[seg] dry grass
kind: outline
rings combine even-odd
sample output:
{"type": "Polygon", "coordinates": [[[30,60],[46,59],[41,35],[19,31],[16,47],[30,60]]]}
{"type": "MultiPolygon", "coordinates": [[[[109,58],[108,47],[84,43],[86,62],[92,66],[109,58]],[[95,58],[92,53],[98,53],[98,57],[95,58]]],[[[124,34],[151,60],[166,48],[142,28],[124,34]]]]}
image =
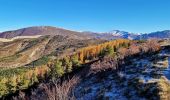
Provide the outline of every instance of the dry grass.
{"type": "Polygon", "coordinates": [[[31,95],[27,95],[23,92],[19,92],[19,95],[12,98],[12,100],[75,100],[75,99],[74,95],[73,90],[77,83],[79,83],[80,79],[80,77],[76,75],[72,78],[68,80],[63,82],[61,85],[56,83],[56,82],[45,84],[43,83],[39,85],[37,89],[31,91],[31,95]]]}
{"type": "Polygon", "coordinates": [[[46,85],[47,86],[43,86],[45,90],[46,95],[47,93],[48,99],[49,100],[74,100],[75,98],[74,99],[74,94],[72,90],[73,90],[74,86],[78,83],[79,79],[79,77],[73,77],[73,78],[69,80],[62,83],[62,85],[54,84],[54,87],[51,89],[49,89],[50,87],[46,85]]]}
{"type": "Polygon", "coordinates": [[[159,94],[160,100],[170,100],[170,84],[166,78],[164,77],[162,77],[159,82],[158,81],[157,87],[159,91],[158,96],[159,94]]]}

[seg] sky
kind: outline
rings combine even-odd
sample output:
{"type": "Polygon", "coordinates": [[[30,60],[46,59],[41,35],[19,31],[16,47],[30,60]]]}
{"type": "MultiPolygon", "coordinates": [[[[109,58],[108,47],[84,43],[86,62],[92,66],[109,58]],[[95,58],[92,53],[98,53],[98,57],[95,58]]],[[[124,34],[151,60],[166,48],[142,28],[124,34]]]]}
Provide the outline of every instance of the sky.
{"type": "Polygon", "coordinates": [[[108,32],[114,30],[119,30],[131,32],[136,33],[146,33],[150,32],[166,30],[170,30],[170,0],[0,0],[0,32],[4,31],[13,30],[26,27],[35,26],[53,26],[78,31],[83,31],[104,32],[108,32]]]}

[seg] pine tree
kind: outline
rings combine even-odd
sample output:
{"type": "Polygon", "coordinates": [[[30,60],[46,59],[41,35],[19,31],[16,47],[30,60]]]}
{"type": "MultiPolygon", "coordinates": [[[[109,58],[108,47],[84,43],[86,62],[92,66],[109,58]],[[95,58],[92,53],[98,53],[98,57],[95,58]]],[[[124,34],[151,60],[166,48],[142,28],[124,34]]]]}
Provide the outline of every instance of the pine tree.
{"type": "Polygon", "coordinates": [[[17,80],[16,82],[17,77],[15,75],[10,78],[9,79],[6,85],[7,85],[7,86],[9,90],[10,93],[11,91],[11,93],[16,91],[17,89],[17,80]]]}
{"type": "Polygon", "coordinates": [[[80,61],[78,60],[78,56],[77,55],[73,55],[71,59],[73,66],[79,67],[80,65],[80,61]]]}
{"type": "Polygon", "coordinates": [[[31,80],[27,78],[27,77],[23,75],[19,84],[19,89],[26,89],[30,84],[31,80]]]}
{"type": "Polygon", "coordinates": [[[31,80],[31,84],[35,84],[33,83],[38,82],[38,79],[35,73],[36,72],[33,72],[31,80]]]}
{"type": "Polygon", "coordinates": [[[54,69],[57,76],[57,77],[61,77],[64,73],[64,70],[62,66],[62,62],[58,60],[57,60],[55,64],[55,68],[54,69]]]}
{"type": "Polygon", "coordinates": [[[68,57],[64,57],[63,60],[63,66],[65,66],[66,70],[66,74],[68,71],[68,73],[72,71],[72,63],[69,59],[68,57]]]}
{"type": "Polygon", "coordinates": [[[7,83],[7,79],[5,78],[1,78],[0,81],[0,97],[5,94],[9,93],[8,90],[6,83],[7,83]]]}
{"type": "Polygon", "coordinates": [[[111,56],[112,54],[113,56],[114,50],[111,46],[107,46],[106,49],[106,55],[111,56]]]}

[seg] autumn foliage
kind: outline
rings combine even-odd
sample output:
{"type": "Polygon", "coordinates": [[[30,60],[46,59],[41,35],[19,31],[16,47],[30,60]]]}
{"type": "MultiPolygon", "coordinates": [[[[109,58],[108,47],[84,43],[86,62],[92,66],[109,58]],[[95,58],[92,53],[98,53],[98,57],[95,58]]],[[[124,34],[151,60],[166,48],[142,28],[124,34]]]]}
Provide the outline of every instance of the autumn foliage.
{"type": "MultiPolygon", "coordinates": [[[[76,51],[71,55],[68,55],[60,59],[55,60],[53,61],[48,65],[51,71],[50,72],[50,78],[52,78],[53,82],[57,82],[54,80],[57,79],[64,75],[65,73],[69,73],[76,69],[77,68],[81,67],[82,65],[83,64],[97,60],[89,66],[88,70],[84,70],[87,76],[93,74],[104,71],[108,69],[112,69],[117,70],[119,66],[119,60],[122,59],[136,55],[151,54],[155,52],[160,50],[160,47],[156,40],[151,40],[142,42],[138,41],[134,41],[121,39],[120,40],[116,40],[97,45],[85,47],[80,49],[76,51]],[[100,60],[98,59],[101,58],[100,60]]],[[[71,99],[69,94],[72,87],[73,86],[77,83],[77,80],[73,80],[66,83],[60,84],[62,85],[56,84],[55,85],[52,89],[50,84],[46,85],[45,83],[41,88],[33,91],[32,95],[27,98],[47,98],[51,100],[55,98],[56,100],[65,98],[66,99],[71,99]],[[35,96],[40,92],[42,92],[43,90],[42,96],[35,96]]],[[[19,98],[23,97],[19,95],[19,98]]]]}
{"type": "Polygon", "coordinates": [[[116,52],[117,52],[118,49],[122,47],[128,47],[130,43],[130,40],[120,39],[119,40],[115,40],[101,44],[93,46],[86,47],[79,50],[78,51],[76,54],[77,55],[79,60],[83,63],[85,63],[89,60],[91,60],[97,58],[101,56],[107,55],[111,55],[116,52]]]}
{"type": "Polygon", "coordinates": [[[150,40],[140,43],[137,41],[131,42],[130,46],[128,47],[130,48],[120,48],[118,51],[118,53],[120,56],[122,58],[134,55],[138,55],[141,54],[141,55],[146,53],[150,54],[148,53],[153,53],[160,50],[160,46],[158,42],[155,40],[150,40]]]}
{"type": "Polygon", "coordinates": [[[81,48],[76,51],[71,55],[68,55],[63,58],[59,59],[60,60],[55,61],[51,68],[52,72],[53,75],[54,73],[55,78],[61,77],[63,74],[71,72],[75,69],[80,67],[83,64],[94,61],[107,56],[108,57],[114,58],[123,59],[126,57],[147,53],[151,53],[159,50],[160,48],[160,47],[156,40],[150,40],[142,42],[138,41],[134,41],[125,39],[117,39],[119,40],[115,40],[111,41],[96,45],[86,47],[82,48],[81,48]],[[54,71],[55,70],[57,71],[54,71]]]}
{"type": "Polygon", "coordinates": [[[30,68],[19,68],[9,69],[5,69],[0,71],[0,97],[7,94],[14,93],[19,90],[27,89],[27,88],[40,80],[37,79],[41,77],[45,77],[44,76],[46,72],[47,74],[48,68],[47,66],[40,66],[42,67],[30,68]]]}
{"type": "Polygon", "coordinates": [[[118,39],[120,40],[115,40],[111,41],[96,45],[89,46],[87,47],[81,48],[76,51],[71,55],[68,55],[64,57],[53,62],[53,64],[51,66],[51,72],[52,76],[55,76],[55,78],[61,77],[64,73],[68,73],[73,71],[71,70],[75,70],[74,69],[79,67],[83,64],[93,61],[105,56],[109,56],[114,57],[116,53],[119,48],[125,48],[129,47],[129,46],[132,41],[130,40],[122,39],[118,39]]]}
{"type": "MultiPolygon", "coordinates": [[[[20,68],[22,69],[17,68],[13,70],[11,69],[0,71],[1,76],[0,81],[0,96],[7,95],[5,94],[13,93],[18,90],[22,90],[27,88],[37,82],[39,78],[44,78],[44,75],[48,73],[47,77],[53,81],[63,76],[65,73],[69,73],[87,63],[106,57],[106,56],[112,58],[113,62],[113,64],[112,62],[110,67],[109,64],[111,63],[105,63],[105,65],[109,68],[116,64],[117,64],[117,60],[114,59],[117,58],[123,59],[130,56],[139,54],[150,53],[157,51],[161,48],[160,47],[156,40],[151,40],[144,42],[135,41],[123,39],[117,39],[119,40],[115,40],[96,45],[88,46],[89,47],[80,48],[70,55],[66,55],[65,57],[52,60],[46,65],[41,65],[41,67],[29,68],[20,68]]],[[[106,68],[102,68],[106,66],[102,66],[104,65],[99,66],[95,65],[92,70],[94,71],[102,69],[108,69],[106,68]]]]}

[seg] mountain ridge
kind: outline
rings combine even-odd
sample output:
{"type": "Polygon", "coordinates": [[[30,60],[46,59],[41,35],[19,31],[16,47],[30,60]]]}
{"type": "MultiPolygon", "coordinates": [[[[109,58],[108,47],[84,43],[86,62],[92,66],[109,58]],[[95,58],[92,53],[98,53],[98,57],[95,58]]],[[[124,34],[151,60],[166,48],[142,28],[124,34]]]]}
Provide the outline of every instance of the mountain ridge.
{"type": "Polygon", "coordinates": [[[13,38],[19,36],[31,36],[40,35],[44,36],[45,35],[49,35],[53,36],[58,35],[66,36],[73,39],[81,39],[79,40],[88,39],[92,39],[94,38],[99,39],[103,39],[108,40],[124,38],[125,39],[131,39],[131,40],[135,39],[139,40],[140,39],[160,38],[170,38],[170,30],[159,31],[148,33],[135,33],[124,31],[118,30],[114,30],[107,32],[100,32],[102,33],[96,32],[87,31],[81,32],[75,31],[62,28],[55,27],[51,26],[31,26],[33,27],[28,27],[15,30],[8,31],[2,32],[0,32],[0,38],[4,38],[8,39],[13,38]]]}
{"type": "Polygon", "coordinates": [[[29,27],[15,30],[3,32],[0,33],[0,38],[8,38],[6,39],[12,38],[18,36],[27,36],[40,35],[44,36],[45,35],[49,35],[53,36],[57,35],[68,36],[69,38],[76,39],[89,39],[92,37],[85,35],[87,34],[80,34],[80,32],[73,31],[61,28],[54,27],[50,26],[36,26],[32,27],[29,27]]]}

